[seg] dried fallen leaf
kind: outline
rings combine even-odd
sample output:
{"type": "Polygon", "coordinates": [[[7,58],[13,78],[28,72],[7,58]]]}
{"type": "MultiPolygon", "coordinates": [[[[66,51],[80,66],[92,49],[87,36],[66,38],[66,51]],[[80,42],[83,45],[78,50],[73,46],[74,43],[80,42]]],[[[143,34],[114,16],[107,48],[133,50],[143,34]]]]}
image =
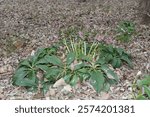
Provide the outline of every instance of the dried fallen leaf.
{"type": "Polygon", "coordinates": [[[146,68],[149,72],[150,70],[150,63],[149,63],[146,65],[146,68]]]}
{"type": "Polygon", "coordinates": [[[6,65],[1,67],[0,68],[0,74],[2,74],[6,72],[7,72],[7,66],[6,65]]]}
{"type": "Polygon", "coordinates": [[[37,72],[37,77],[39,80],[43,80],[44,78],[43,77],[43,73],[40,71],[37,72]]]}
{"type": "Polygon", "coordinates": [[[33,96],[33,99],[40,99],[44,97],[44,96],[42,92],[40,92],[36,94],[33,96]]]}
{"type": "Polygon", "coordinates": [[[18,49],[22,48],[23,44],[24,46],[24,41],[18,39],[14,41],[13,44],[14,45],[16,49],[18,49]]]}
{"type": "Polygon", "coordinates": [[[117,68],[114,70],[118,77],[121,78],[123,77],[123,74],[121,70],[117,68]]]}
{"type": "Polygon", "coordinates": [[[0,95],[3,91],[3,90],[0,86],[0,95]]]}
{"type": "Polygon", "coordinates": [[[45,95],[46,100],[49,100],[50,98],[50,92],[48,91],[45,95]]]}
{"type": "Polygon", "coordinates": [[[48,91],[50,96],[55,96],[56,92],[55,89],[49,89],[49,91],[48,91]]]}
{"type": "Polygon", "coordinates": [[[102,92],[101,96],[101,100],[108,100],[110,97],[109,93],[102,92]]]}
{"type": "Polygon", "coordinates": [[[10,97],[9,100],[15,100],[17,98],[13,96],[14,97],[10,97]]]}
{"type": "Polygon", "coordinates": [[[72,62],[70,66],[70,67],[72,71],[73,71],[78,62],[76,61],[78,60],[74,60],[73,64],[72,62]]]}
{"type": "Polygon", "coordinates": [[[125,90],[122,86],[120,89],[121,92],[124,92],[125,90]]]}
{"type": "Polygon", "coordinates": [[[10,65],[7,66],[7,71],[9,72],[13,71],[13,67],[10,65]]]}
{"type": "Polygon", "coordinates": [[[0,94],[0,99],[4,99],[4,95],[2,94],[0,94]]]}
{"type": "Polygon", "coordinates": [[[46,100],[50,100],[50,97],[45,97],[46,100]]]}

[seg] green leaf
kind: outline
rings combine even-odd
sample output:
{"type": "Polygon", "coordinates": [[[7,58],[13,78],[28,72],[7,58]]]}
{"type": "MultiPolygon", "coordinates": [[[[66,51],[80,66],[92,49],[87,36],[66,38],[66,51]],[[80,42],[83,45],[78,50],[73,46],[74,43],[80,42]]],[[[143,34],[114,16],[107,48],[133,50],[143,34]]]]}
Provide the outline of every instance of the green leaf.
{"type": "Polygon", "coordinates": [[[24,67],[20,67],[22,68],[18,68],[15,73],[12,80],[14,86],[15,85],[19,85],[18,81],[20,81],[28,74],[27,70],[28,72],[28,69],[24,67]]]}
{"type": "Polygon", "coordinates": [[[38,61],[39,61],[39,59],[43,58],[45,54],[44,52],[44,48],[39,48],[41,49],[38,49],[34,56],[31,56],[30,60],[32,61],[33,65],[38,61]]]}
{"type": "Polygon", "coordinates": [[[150,76],[148,77],[146,77],[142,80],[138,80],[137,83],[138,86],[141,87],[144,85],[150,86],[150,76]]]}
{"type": "Polygon", "coordinates": [[[113,79],[114,80],[119,81],[119,79],[116,73],[107,66],[106,65],[102,65],[104,66],[101,66],[101,68],[107,76],[109,79],[113,79]]]}
{"type": "Polygon", "coordinates": [[[121,57],[124,51],[122,48],[116,48],[116,50],[119,54],[121,57]]]}
{"type": "Polygon", "coordinates": [[[50,67],[49,67],[46,65],[37,65],[36,67],[45,72],[46,72],[50,71],[50,67]]]}
{"type": "Polygon", "coordinates": [[[113,62],[111,62],[113,67],[116,68],[117,64],[117,58],[114,57],[112,61],[113,62]]]}
{"type": "Polygon", "coordinates": [[[111,45],[107,46],[107,47],[110,53],[113,53],[113,49],[114,50],[112,45],[111,45]]]}
{"type": "Polygon", "coordinates": [[[89,71],[87,68],[81,68],[83,69],[79,69],[78,72],[85,73],[85,74],[90,72],[89,71]]]}
{"type": "Polygon", "coordinates": [[[96,64],[98,64],[102,65],[106,63],[106,61],[104,57],[103,58],[99,58],[96,62],[96,64]]]}
{"type": "Polygon", "coordinates": [[[59,58],[57,56],[53,55],[51,56],[45,56],[45,59],[50,63],[54,65],[60,66],[64,65],[63,64],[59,58]]]}
{"type": "Polygon", "coordinates": [[[67,55],[67,61],[66,61],[69,66],[75,59],[75,53],[71,52],[68,54],[67,55]]]}
{"type": "Polygon", "coordinates": [[[77,72],[81,82],[84,80],[86,80],[90,77],[89,70],[85,68],[81,68],[83,69],[79,69],[78,72],[77,72]]]}
{"type": "Polygon", "coordinates": [[[49,68],[49,70],[45,73],[45,77],[50,80],[57,80],[55,79],[60,76],[58,75],[63,71],[59,68],[53,67],[54,68],[49,68]]]}
{"type": "Polygon", "coordinates": [[[48,55],[55,54],[57,51],[58,46],[57,48],[56,46],[58,45],[53,46],[55,45],[50,46],[52,47],[45,48],[47,56],[48,55]]]}
{"type": "Polygon", "coordinates": [[[137,96],[136,99],[139,100],[147,100],[147,98],[141,94],[137,96]]]}
{"type": "Polygon", "coordinates": [[[128,63],[128,64],[131,68],[133,66],[131,62],[131,61],[127,55],[123,56],[120,58],[123,60],[127,63],[128,63]]]}
{"type": "Polygon", "coordinates": [[[52,85],[52,82],[49,81],[47,82],[48,81],[42,83],[42,90],[44,94],[48,92],[47,91],[49,90],[50,85],[52,85]]]}
{"type": "Polygon", "coordinates": [[[112,66],[115,68],[119,68],[121,66],[121,62],[120,58],[114,58],[112,62],[112,66]]]}
{"type": "Polygon", "coordinates": [[[146,79],[150,79],[150,75],[145,75],[144,78],[146,79]]]}
{"type": "Polygon", "coordinates": [[[83,73],[78,73],[78,75],[81,83],[82,81],[83,83],[83,79],[84,81],[90,78],[90,75],[86,73],[87,74],[83,73]]]}
{"type": "Polygon", "coordinates": [[[86,66],[88,65],[82,62],[77,63],[74,67],[74,70],[78,70],[84,67],[88,67],[86,66]]]}
{"type": "Polygon", "coordinates": [[[68,83],[70,82],[72,75],[71,74],[67,74],[64,78],[65,82],[68,83]]]}
{"type": "MultiPolygon", "coordinates": [[[[48,60],[47,62],[46,55],[45,57],[40,59],[40,60],[36,62],[36,65],[43,64],[48,64],[49,62],[48,60]]],[[[47,54],[47,56],[48,56],[48,55],[47,54]]]]}
{"type": "Polygon", "coordinates": [[[80,54],[78,58],[80,59],[78,60],[81,60],[89,62],[91,61],[90,57],[86,56],[88,55],[80,54]]]}
{"type": "Polygon", "coordinates": [[[19,67],[24,66],[25,66],[30,68],[31,66],[29,60],[27,59],[28,60],[24,60],[19,63],[19,67]]]}
{"type": "Polygon", "coordinates": [[[109,63],[113,58],[112,54],[109,54],[109,52],[105,58],[109,63]]]}
{"type": "Polygon", "coordinates": [[[100,58],[104,58],[105,63],[113,64],[111,65],[116,68],[122,67],[121,66],[123,61],[127,63],[127,65],[128,63],[131,68],[132,66],[132,64],[130,58],[131,58],[130,55],[129,55],[121,48],[116,48],[110,45],[108,46],[104,46],[101,51],[100,56],[100,58]]]}
{"type": "Polygon", "coordinates": [[[92,71],[91,74],[91,80],[90,78],[91,82],[92,87],[93,86],[97,93],[98,93],[102,90],[104,85],[105,79],[101,71],[92,71]]]}
{"type": "Polygon", "coordinates": [[[37,80],[38,80],[36,76],[36,72],[34,71],[26,71],[22,68],[23,69],[20,68],[16,73],[14,76],[14,80],[13,83],[14,85],[23,86],[32,87],[37,85],[37,80]]]}
{"type": "Polygon", "coordinates": [[[120,58],[117,58],[117,63],[115,67],[117,68],[121,67],[122,62],[121,62],[120,58]]]}
{"type": "Polygon", "coordinates": [[[149,96],[147,97],[150,98],[150,88],[146,86],[143,86],[144,88],[145,93],[149,96]]]}
{"type": "Polygon", "coordinates": [[[108,92],[110,89],[110,84],[107,82],[104,84],[103,91],[108,92]]]}
{"type": "Polygon", "coordinates": [[[28,74],[29,75],[20,81],[20,86],[25,86],[32,87],[37,86],[38,81],[37,83],[38,80],[36,76],[36,73],[33,71],[32,71],[28,74]]]}
{"type": "Polygon", "coordinates": [[[117,84],[119,82],[113,79],[107,79],[107,82],[111,85],[117,84]]]}
{"type": "Polygon", "coordinates": [[[77,72],[78,75],[81,82],[84,80],[87,80],[89,77],[90,76],[89,71],[87,68],[81,68],[83,69],[79,69],[77,72]]]}
{"type": "Polygon", "coordinates": [[[75,74],[72,78],[70,82],[71,87],[72,86],[75,86],[79,80],[79,77],[75,74]]]}
{"type": "Polygon", "coordinates": [[[47,53],[48,48],[39,48],[35,54],[35,56],[36,56],[40,59],[44,57],[47,53]]]}

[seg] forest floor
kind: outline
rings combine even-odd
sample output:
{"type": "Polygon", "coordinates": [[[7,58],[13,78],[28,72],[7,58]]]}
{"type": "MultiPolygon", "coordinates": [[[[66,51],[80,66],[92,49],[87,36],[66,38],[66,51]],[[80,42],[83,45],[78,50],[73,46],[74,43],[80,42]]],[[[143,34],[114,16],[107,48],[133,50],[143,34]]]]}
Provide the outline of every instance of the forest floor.
{"type": "Polygon", "coordinates": [[[80,3],[74,0],[0,0],[0,99],[7,99],[5,100],[14,99],[84,99],[133,99],[132,94],[132,84],[137,74],[141,72],[141,78],[146,74],[150,74],[150,27],[146,25],[141,24],[138,12],[138,5],[137,0],[88,0],[85,2],[80,3]],[[83,27],[88,30],[96,30],[99,35],[103,35],[106,34],[110,37],[114,39],[115,35],[115,31],[116,27],[119,22],[124,20],[131,21],[136,24],[136,34],[132,38],[132,40],[128,43],[119,43],[115,41],[114,44],[116,46],[122,47],[132,55],[134,68],[132,69],[127,66],[119,67],[120,75],[120,80],[118,85],[112,86],[109,92],[105,93],[97,94],[91,87],[88,83],[85,83],[81,86],[77,86],[76,90],[72,92],[64,92],[59,89],[50,89],[49,96],[42,97],[33,92],[29,92],[25,89],[21,87],[12,86],[11,82],[13,74],[18,65],[19,61],[31,55],[31,53],[41,47],[47,47],[59,39],[59,31],[70,26],[74,26],[83,27]]]}

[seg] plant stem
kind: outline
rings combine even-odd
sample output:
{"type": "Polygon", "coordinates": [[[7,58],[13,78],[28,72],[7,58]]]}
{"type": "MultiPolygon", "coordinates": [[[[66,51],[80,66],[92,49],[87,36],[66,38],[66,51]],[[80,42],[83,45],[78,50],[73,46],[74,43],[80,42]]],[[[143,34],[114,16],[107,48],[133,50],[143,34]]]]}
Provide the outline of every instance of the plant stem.
{"type": "Polygon", "coordinates": [[[87,46],[86,48],[86,42],[84,40],[84,55],[86,55],[86,50],[87,46]]]}
{"type": "Polygon", "coordinates": [[[64,39],[65,42],[64,43],[68,51],[69,53],[70,51],[70,50],[68,46],[65,38],[64,39]]]}

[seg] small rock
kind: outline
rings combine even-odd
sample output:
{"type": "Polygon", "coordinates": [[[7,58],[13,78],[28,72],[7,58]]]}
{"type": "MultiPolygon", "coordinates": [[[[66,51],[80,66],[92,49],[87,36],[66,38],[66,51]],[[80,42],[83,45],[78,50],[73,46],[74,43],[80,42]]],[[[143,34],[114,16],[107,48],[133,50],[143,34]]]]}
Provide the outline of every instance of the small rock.
{"type": "Polygon", "coordinates": [[[136,76],[138,76],[136,77],[141,76],[142,72],[140,71],[139,70],[136,76]]]}
{"type": "Polygon", "coordinates": [[[19,63],[19,60],[17,59],[13,62],[17,64],[19,63]]]}
{"type": "Polygon", "coordinates": [[[56,93],[55,89],[50,89],[49,92],[50,97],[51,96],[55,96],[56,93]]]}
{"type": "Polygon", "coordinates": [[[29,55],[34,56],[35,54],[35,50],[32,50],[31,54],[29,55]]]}
{"type": "Polygon", "coordinates": [[[71,86],[70,85],[66,85],[65,87],[64,85],[64,89],[63,87],[62,92],[66,92],[64,91],[68,92],[72,92],[73,90],[71,86]]]}
{"type": "Polygon", "coordinates": [[[59,79],[58,82],[57,80],[53,86],[53,87],[57,88],[56,87],[64,86],[67,85],[63,78],[59,79]]]}

